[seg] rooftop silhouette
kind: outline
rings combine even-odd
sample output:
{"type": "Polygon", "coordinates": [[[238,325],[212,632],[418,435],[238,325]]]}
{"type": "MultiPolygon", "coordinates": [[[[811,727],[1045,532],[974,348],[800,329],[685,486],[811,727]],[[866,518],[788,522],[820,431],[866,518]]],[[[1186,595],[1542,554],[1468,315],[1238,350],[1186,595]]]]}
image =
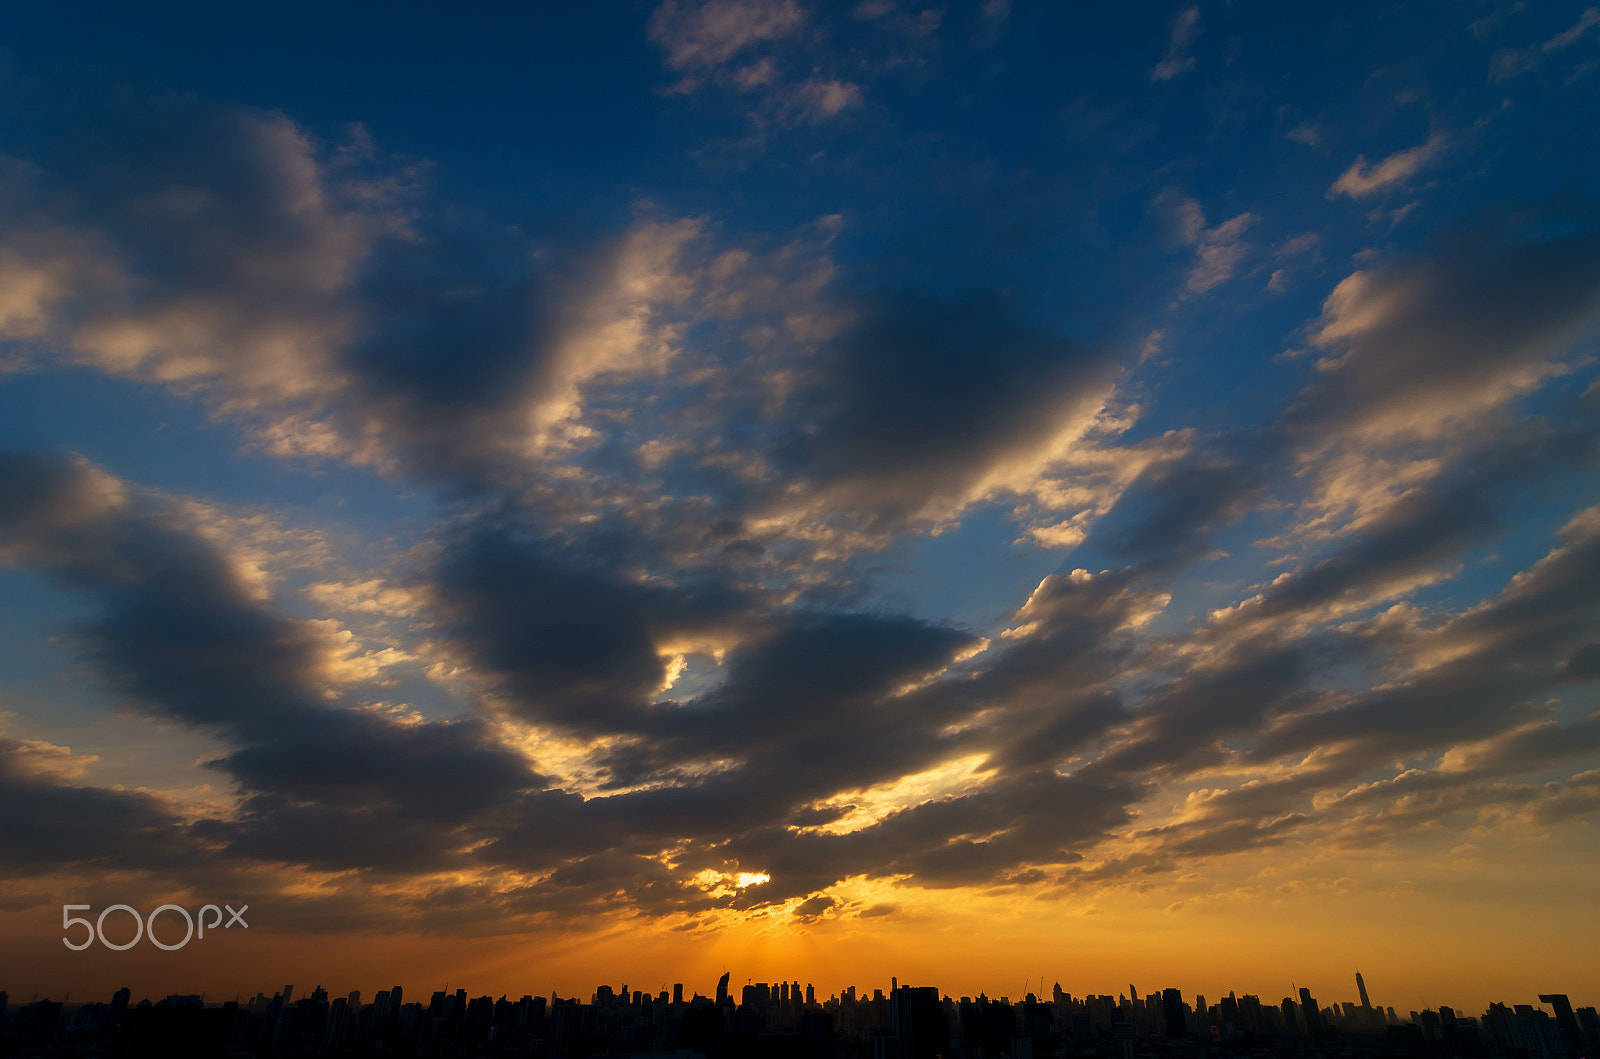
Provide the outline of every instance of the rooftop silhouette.
{"type": "Polygon", "coordinates": [[[799,981],[745,984],[735,1000],[725,972],[709,997],[676,984],[654,993],[602,984],[588,997],[479,995],[460,988],[409,1001],[401,985],[381,990],[366,1004],[359,990],[334,998],[320,985],[298,998],[293,985],[243,1001],[208,1003],[198,994],[133,1001],[126,987],[108,1000],[73,1005],[45,998],[14,1005],[0,992],[0,1056],[227,1057],[406,1054],[448,1057],[519,1055],[558,1059],[616,1056],[727,1059],[769,1056],[802,1059],[1037,1059],[1091,1056],[1125,1059],[1263,1055],[1427,1057],[1431,1059],[1586,1059],[1600,1054],[1600,1020],[1593,1005],[1575,1009],[1566,994],[1540,994],[1541,1005],[1493,1003],[1476,1017],[1446,1007],[1405,1012],[1371,1003],[1362,976],[1355,976],[1359,1000],[1322,1004],[1306,987],[1276,1003],[1232,992],[1213,1003],[1171,987],[1141,996],[1131,984],[1127,993],[1074,996],[1055,983],[1050,995],[951,997],[934,986],[847,987],[825,998],[799,981]]]}

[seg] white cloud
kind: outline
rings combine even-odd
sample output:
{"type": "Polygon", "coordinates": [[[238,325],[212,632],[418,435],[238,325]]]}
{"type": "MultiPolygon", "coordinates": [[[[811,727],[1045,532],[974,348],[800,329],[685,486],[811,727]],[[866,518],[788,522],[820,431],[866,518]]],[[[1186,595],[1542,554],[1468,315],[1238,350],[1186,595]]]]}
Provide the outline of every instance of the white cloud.
{"type": "Polygon", "coordinates": [[[749,46],[764,41],[780,39],[794,33],[804,21],[804,10],[792,0],[708,0],[702,3],[683,3],[678,0],[665,0],[651,16],[648,31],[651,38],[666,49],[668,67],[683,71],[703,70],[722,65],[749,46]]]}
{"type": "Polygon", "coordinates": [[[1193,199],[1170,189],[1158,197],[1157,205],[1170,210],[1181,240],[1195,249],[1195,261],[1186,279],[1186,288],[1191,293],[1198,294],[1211,290],[1231,278],[1238,263],[1249,251],[1250,247],[1242,241],[1243,233],[1257,221],[1256,216],[1249,212],[1243,212],[1213,227],[1207,227],[1202,207],[1193,199]]]}
{"type": "Polygon", "coordinates": [[[844,81],[812,78],[795,87],[791,98],[795,112],[805,120],[816,122],[832,118],[844,111],[862,105],[862,94],[858,85],[844,81]]]}
{"type": "Polygon", "coordinates": [[[1179,12],[1172,24],[1168,48],[1165,57],[1151,72],[1151,81],[1166,81],[1194,68],[1195,60],[1188,52],[1197,33],[1200,14],[1198,6],[1190,5],[1179,12]]]}
{"type": "Polygon", "coordinates": [[[1600,24],[1600,7],[1587,8],[1572,26],[1535,47],[1502,49],[1496,52],[1491,61],[1490,80],[1505,80],[1536,68],[1546,57],[1566,49],[1576,43],[1593,27],[1600,24]]]}
{"type": "Polygon", "coordinates": [[[1405,182],[1437,157],[1445,148],[1447,139],[1443,133],[1435,132],[1425,143],[1392,154],[1370,168],[1365,157],[1360,155],[1341,175],[1329,189],[1327,197],[1331,199],[1343,194],[1355,198],[1368,196],[1405,182]]]}
{"type": "Polygon", "coordinates": [[[1320,143],[1321,135],[1320,127],[1310,122],[1305,122],[1286,133],[1286,137],[1292,141],[1308,146],[1315,146],[1320,143]]]}

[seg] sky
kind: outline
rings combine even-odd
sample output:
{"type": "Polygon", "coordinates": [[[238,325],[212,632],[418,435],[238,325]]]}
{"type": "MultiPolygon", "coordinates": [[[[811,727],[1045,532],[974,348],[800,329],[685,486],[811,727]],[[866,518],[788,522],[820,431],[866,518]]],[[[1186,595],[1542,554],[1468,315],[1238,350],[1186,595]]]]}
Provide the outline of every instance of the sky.
{"type": "Polygon", "coordinates": [[[600,5],[10,5],[0,10],[0,879],[0,935],[11,997],[310,988],[583,995],[599,983],[812,980],[823,994],[900,979],[957,994],[1152,990],[1352,999],[1359,967],[1378,1005],[1482,1007],[1554,990],[1600,1001],[1593,878],[1600,877],[1600,138],[1600,7],[1496,0],[1313,8],[1249,1],[1078,6],[1017,0],[664,0],[600,5]],[[232,904],[250,923],[175,950],[63,947],[62,905],[232,904]]]}

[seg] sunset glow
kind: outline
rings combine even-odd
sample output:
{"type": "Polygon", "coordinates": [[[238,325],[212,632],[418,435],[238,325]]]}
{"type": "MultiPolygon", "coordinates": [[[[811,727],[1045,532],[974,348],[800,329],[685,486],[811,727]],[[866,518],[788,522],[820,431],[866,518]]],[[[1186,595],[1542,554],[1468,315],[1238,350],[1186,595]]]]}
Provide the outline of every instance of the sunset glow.
{"type": "Polygon", "coordinates": [[[1473,0],[1402,5],[644,0],[493,8],[97,9],[93,17],[16,4],[0,17],[0,991],[97,999],[310,989],[591,997],[601,982],[713,995],[719,978],[834,994],[911,983],[955,997],[1138,991],[1352,1000],[1357,968],[1379,1008],[1480,1010],[1557,989],[1600,1000],[1600,173],[1600,14],[1565,5],[1473,0]]]}

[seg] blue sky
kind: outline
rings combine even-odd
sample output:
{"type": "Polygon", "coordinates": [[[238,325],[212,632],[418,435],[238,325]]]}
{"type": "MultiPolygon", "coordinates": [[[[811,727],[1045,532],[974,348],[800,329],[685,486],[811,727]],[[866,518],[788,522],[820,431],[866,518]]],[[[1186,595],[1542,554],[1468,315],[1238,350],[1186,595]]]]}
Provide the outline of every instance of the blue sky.
{"type": "MultiPolygon", "coordinates": [[[[312,929],[377,892],[403,895],[409,923],[508,921],[549,936],[619,913],[663,932],[852,931],[938,921],[950,892],[1068,902],[1304,901],[1318,878],[1383,892],[1357,862],[1548,840],[1585,850],[1600,799],[1596,328],[1599,317],[1600,13],[1563,3],[1359,5],[1323,12],[1253,2],[1115,5],[666,0],[583,6],[13,6],[0,17],[0,703],[7,797],[54,820],[8,850],[7,908],[47,908],[64,879],[132,878],[151,895],[224,884],[256,894],[287,929],[312,929]],[[89,812],[148,836],[138,849],[77,821],[89,812]],[[1262,858],[1289,858],[1298,889],[1277,883],[1262,858]]],[[[1396,908],[1457,891],[1438,882],[1408,890],[1396,908]]]]}

